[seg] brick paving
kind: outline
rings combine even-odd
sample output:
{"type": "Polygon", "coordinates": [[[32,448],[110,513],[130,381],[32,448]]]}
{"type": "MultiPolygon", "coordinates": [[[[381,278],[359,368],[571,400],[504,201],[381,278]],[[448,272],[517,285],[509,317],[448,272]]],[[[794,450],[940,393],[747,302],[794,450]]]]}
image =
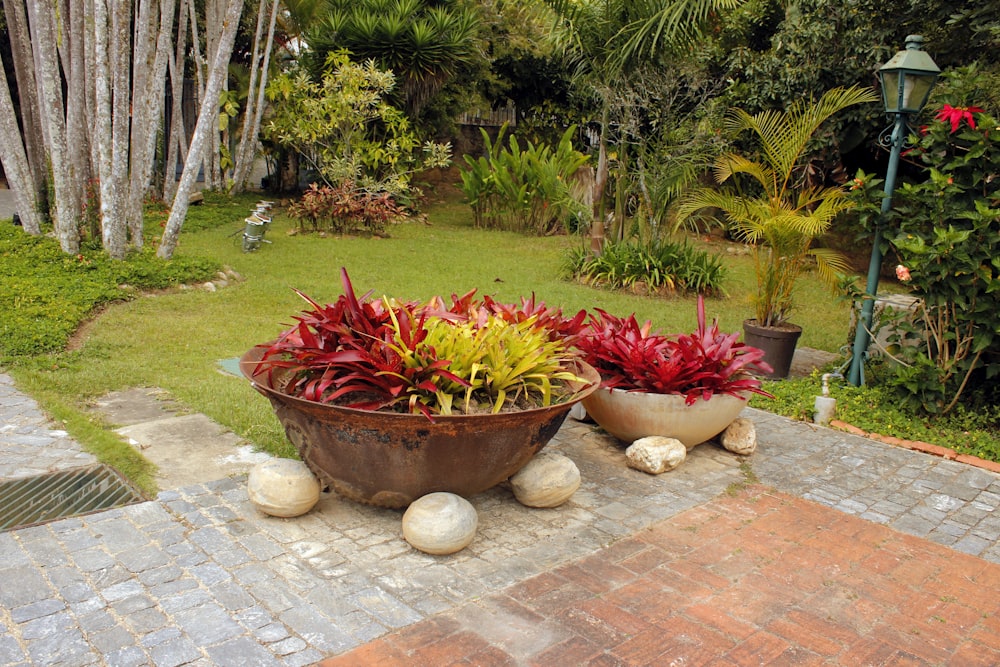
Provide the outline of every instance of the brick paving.
{"type": "Polygon", "coordinates": [[[476,600],[321,663],[322,667],[365,665],[937,665],[1000,665],[1000,566],[788,494],[757,486],[715,499],[618,542],[607,549],[561,565],[496,594],[476,600]]]}
{"type": "MultiPolygon", "coordinates": [[[[550,445],[575,460],[585,481],[568,505],[543,511],[521,507],[503,486],[471,498],[481,522],[471,547],[448,558],[413,551],[401,537],[400,512],[366,507],[325,494],[315,511],[291,521],[262,516],[249,505],[241,476],[165,491],[149,502],[0,534],[0,665],[211,665],[397,664],[564,665],[570,664],[743,665],[772,664],[999,664],[997,593],[1000,587],[1000,474],[748,409],[758,429],[759,451],[746,461],[708,443],[695,448],[681,469],[656,477],[627,469],[619,445],[589,425],[568,421],[550,445]]],[[[46,468],[87,457],[0,373],[0,480],[26,466],[23,449],[62,451],[46,468]]]]}

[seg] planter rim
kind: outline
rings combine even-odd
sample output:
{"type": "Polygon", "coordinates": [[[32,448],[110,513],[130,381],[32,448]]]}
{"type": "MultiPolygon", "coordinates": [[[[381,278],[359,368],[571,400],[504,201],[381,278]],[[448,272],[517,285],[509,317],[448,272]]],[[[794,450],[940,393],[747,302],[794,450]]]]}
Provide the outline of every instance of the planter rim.
{"type": "Polygon", "coordinates": [[[802,332],[802,326],[787,321],[781,325],[777,326],[762,326],[757,323],[757,318],[749,318],[744,320],[743,325],[745,329],[749,327],[762,331],[787,333],[802,332]]]}
{"type": "MultiPolygon", "coordinates": [[[[600,390],[609,392],[636,395],[645,395],[657,397],[673,396],[682,399],[686,399],[686,395],[682,393],[662,393],[636,390],[632,389],[623,389],[618,387],[610,388],[601,386],[600,390]]],[[[713,393],[712,398],[723,395],[741,399],[745,401],[751,397],[752,392],[746,391],[742,391],[734,393],[720,392],[713,393]]],[[[696,405],[700,402],[707,401],[699,395],[696,401],[692,405],[696,405]]]]}
{"type": "MultiPolygon", "coordinates": [[[[282,391],[274,386],[267,378],[267,371],[258,366],[263,353],[274,341],[255,346],[242,355],[239,361],[240,370],[256,391],[267,397],[272,394],[281,398],[282,401],[288,401],[305,406],[319,406],[347,414],[368,415],[377,415],[381,418],[396,420],[404,420],[417,418],[431,425],[437,421],[457,422],[515,413],[527,413],[550,410],[579,401],[597,390],[600,385],[600,377],[596,369],[581,360],[575,360],[568,370],[583,378],[587,384],[582,386],[564,400],[550,405],[497,413],[487,412],[469,414],[433,415],[434,422],[429,421],[424,414],[383,410],[367,410],[305,399],[282,391]]],[[[276,369],[276,373],[280,373],[282,369],[276,369]]]]}

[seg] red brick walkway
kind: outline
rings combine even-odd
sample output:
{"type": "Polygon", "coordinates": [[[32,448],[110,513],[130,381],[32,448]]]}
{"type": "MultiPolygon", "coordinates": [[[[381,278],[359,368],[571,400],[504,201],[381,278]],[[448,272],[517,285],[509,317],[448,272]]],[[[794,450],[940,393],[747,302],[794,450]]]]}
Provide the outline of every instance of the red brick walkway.
{"type": "Polygon", "coordinates": [[[586,558],[556,568],[499,593],[451,610],[321,663],[322,667],[389,665],[542,665],[678,665],[917,665],[1000,666],[1000,566],[792,496],[755,486],[737,495],[720,497],[586,558]]]}

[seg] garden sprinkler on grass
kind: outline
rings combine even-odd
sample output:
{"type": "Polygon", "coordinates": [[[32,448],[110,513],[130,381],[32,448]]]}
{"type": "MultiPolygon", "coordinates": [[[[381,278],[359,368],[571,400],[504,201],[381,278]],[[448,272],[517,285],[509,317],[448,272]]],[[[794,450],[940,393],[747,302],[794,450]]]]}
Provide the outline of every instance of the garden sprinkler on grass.
{"type": "Polygon", "coordinates": [[[814,423],[824,426],[828,426],[835,413],[836,405],[836,399],[829,396],[829,382],[830,378],[835,377],[843,379],[843,375],[839,373],[826,373],[822,375],[822,396],[815,396],[814,411],[814,423]]]}
{"type": "Polygon", "coordinates": [[[267,201],[260,201],[249,217],[245,219],[245,226],[243,232],[243,252],[250,252],[258,249],[262,243],[271,243],[264,238],[266,231],[270,226],[272,219],[269,213],[270,209],[273,205],[273,202],[267,201]]]}

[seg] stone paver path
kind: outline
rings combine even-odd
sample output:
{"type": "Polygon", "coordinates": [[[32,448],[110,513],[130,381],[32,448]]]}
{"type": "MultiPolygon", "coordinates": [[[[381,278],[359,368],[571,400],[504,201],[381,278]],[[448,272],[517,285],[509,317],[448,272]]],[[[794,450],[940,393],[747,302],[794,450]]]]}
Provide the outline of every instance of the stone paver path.
{"type": "MultiPolygon", "coordinates": [[[[303,665],[340,655],[386,658],[383,664],[436,665],[447,656],[459,664],[737,664],[927,664],[995,664],[1000,527],[1000,475],[749,409],[758,429],[760,449],[746,462],[712,444],[697,446],[681,469],[656,477],[625,468],[622,447],[589,425],[568,421],[550,445],[576,461],[585,482],[569,504],[537,511],[520,506],[505,487],[472,498],[481,520],[472,546],[449,558],[414,552],[401,537],[400,512],[369,508],[328,495],[305,517],[288,520],[262,516],[249,505],[241,476],[164,491],[150,502],[0,534],[0,665],[303,665]]],[[[61,451],[44,468],[87,458],[0,377],[5,434],[0,447],[1,474],[17,475],[50,452],[61,451]],[[35,457],[18,459],[25,446],[35,448],[35,457]]]]}
{"type": "Polygon", "coordinates": [[[97,462],[93,456],[83,451],[77,442],[68,436],[66,432],[53,427],[33,399],[16,390],[9,375],[0,372],[0,480],[13,479],[86,466],[97,462]]]}

